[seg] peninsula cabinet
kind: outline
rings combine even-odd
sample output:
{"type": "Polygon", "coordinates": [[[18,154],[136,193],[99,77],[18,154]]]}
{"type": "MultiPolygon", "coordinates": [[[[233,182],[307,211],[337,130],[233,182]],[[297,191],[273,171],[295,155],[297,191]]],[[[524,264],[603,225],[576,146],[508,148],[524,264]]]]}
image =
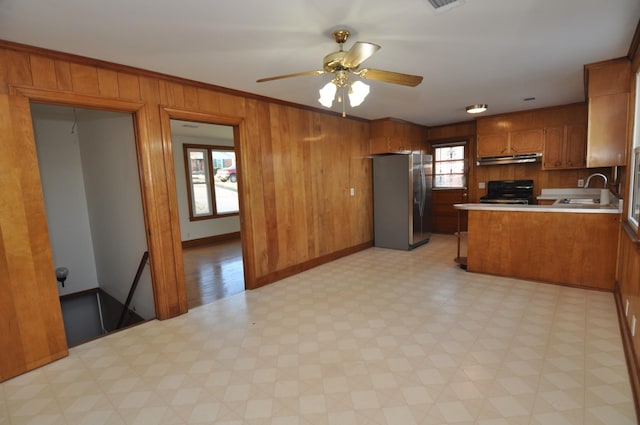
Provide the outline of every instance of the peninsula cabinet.
{"type": "Polygon", "coordinates": [[[574,169],[585,168],[586,164],[586,125],[576,124],[578,125],[568,125],[548,127],[544,129],[544,148],[542,166],[542,170],[565,169],[574,169]]]}
{"type": "Polygon", "coordinates": [[[616,257],[618,242],[619,214],[605,213],[541,212],[537,210],[507,211],[497,210],[468,210],[468,271],[596,289],[612,291],[615,287],[616,257]]]}
{"type": "Polygon", "coordinates": [[[631,73],[630,61],[625,58],[591,64],[585,66],[585,77],[587,81],[588,112],[587,155],[586,163],[588,168],[622,165],[626,165],[626,150],[628,131],[628,125],[631,73]]]}

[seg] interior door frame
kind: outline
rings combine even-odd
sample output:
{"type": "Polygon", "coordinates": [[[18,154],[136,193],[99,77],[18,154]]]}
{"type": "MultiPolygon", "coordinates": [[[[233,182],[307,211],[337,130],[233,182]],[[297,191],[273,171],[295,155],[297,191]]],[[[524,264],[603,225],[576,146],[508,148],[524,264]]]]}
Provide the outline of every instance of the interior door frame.
{"type": "MultiPolygon", "coordinates": [[[[147,124],[151,113],[145,103],[133,101],[78,94],[54,90],[19,86],[10,86],[9,95],[26,97],[31,102],[103,110],[131,114],[134,122],[134,133],[138,166],[139,183],[141,187],[142,203],[147,243],[149,250],[151,276],[156,314],[157,319],[165,319],[187,312],[186,291],[181,257],[170,274],[171,268],[164,260],[167,250],[160,238],[161,231],[155,231],[159,218],[157,213],[159,205],[164,206],[163,202],[157,201],[154,191],[154,186],[162,183],[151,180],[151,169],[152,165],[148,158],[150,150],[156,148],[149,145],[149,137],[147,124]],[[178,306],[172,305],[171,299],[177,299],[178,306]]],[[[170,215],[170,222],[175,226],[178,222],[178,215],[170,215]]],[[[165,165],[172,166],[171,159],[165,157],[165,165]]],[[[171,195],[171,185],[167,188],[171,195]]]]}
{"type": "MultiPolygon", "coordinates": [[[[0,343],[4,357],[0,365],[0,382],[67,356],[68,348],[55,278],[53,259],[41,186],[39,169],[35,153],[36,147],[30,103],[43,103],[130,113],[134,122],[138,171],[141,178],[142,163],[139,132],[146,117],[141,103],[91,97],[50,90],[10,85],[7,93],[2,95],[2,106],[8,113],[4,114],[2,127],[10,132],[11,143],[7,144],[6,160],[10,162],[4,166],[7,172],[3,183],[23,187],[9,192],[8,209],[15,202],[16,214],[6,213],[7,225],[20,221],[20,225],[5,236],[7,240],[0,239],[3,253],[0,268],[7,277],[2,286],[4,295],[2,299],[3,322],[0,343]],[[21,209],[17,200],[12,201],[19,192],[23,197],[21,209]],[[17,157],[18,153],[29,158],[26,165],[17,157]],[[20,288],[15,288],[17,279],[21,279],[20,288]],[[35,167],[27,173],[24,166],[35,167]]],[[[152,281],[154,285],[154,304],[158,304],[152,269],[152,281]]],[[[140,178],[139,182],[144,188],[144,180],[140,178]]],[[[143,193],[143,211],[146,209],[143,193]]],[[[148,219],[145,212],[145,227],[148,219]]]]}
{"type": "MultiPolygon", "coordinates": [[[[243,178],[244,171],[242,156],[243,136],[246,132],[244,118],[206,113],[161,106],[160,109],[163,145],[169,157],[173,158],[173,149],[170,123],[171,119],[190,121],[218,125],[224,125],[233,127],[234,143],[236,162],[239,209],[240,231],[245,289],[251,289],[255,287],[255,274],[249,254],[252,250],[250,246],[251,238],[247,237],[248,226],[245,220],[245,208],[243,178]]],[[[173,196],[170,202],[170,206],[178,215],[178,202],[175,189],[176,185],[175,169],[172,162],[169,174],[171,182],[173,196]]],[[[179,259],[184,274],[182,246],[179,242],[174,253],[179,259]]],[[[179,221],[176,221],[173,230],[174,236],[180,243],[181,235],[179,221]]]]}

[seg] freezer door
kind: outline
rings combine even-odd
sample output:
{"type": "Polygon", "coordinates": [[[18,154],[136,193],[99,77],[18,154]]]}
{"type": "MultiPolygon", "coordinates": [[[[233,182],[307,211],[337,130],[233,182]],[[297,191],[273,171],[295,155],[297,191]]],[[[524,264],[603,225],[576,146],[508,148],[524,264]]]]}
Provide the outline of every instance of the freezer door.
{"type": "Polygon", "coordinates": [[[428,242],[430,235],[431,199],[432,167],[431,156],[414,153],[411,160],[412,212],[410,220],[411,225],[409,238],[411,248],[422,244],[428,242]]]}

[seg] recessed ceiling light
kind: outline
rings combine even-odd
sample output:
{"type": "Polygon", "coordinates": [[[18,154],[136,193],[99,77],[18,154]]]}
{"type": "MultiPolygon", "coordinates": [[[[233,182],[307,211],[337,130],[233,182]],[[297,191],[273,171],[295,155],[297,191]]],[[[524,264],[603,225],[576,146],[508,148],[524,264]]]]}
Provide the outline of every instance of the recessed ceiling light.
{"type": "Polygon", "coordinates": [[[488,106],[487,104],[474,104],[476,105],[471,105],[467,107],[466,108],[466,112],[469,113],[474,114],[483,112],[487,110],[488,106]]]}

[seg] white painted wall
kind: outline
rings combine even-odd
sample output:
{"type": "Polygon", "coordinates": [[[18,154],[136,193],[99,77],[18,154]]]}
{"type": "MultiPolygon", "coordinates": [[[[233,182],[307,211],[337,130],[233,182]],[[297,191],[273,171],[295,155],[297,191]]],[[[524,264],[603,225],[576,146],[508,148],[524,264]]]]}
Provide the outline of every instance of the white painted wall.
{"type": "Polygon", "coordinates": [[[234,146],[232,127],[229,127],[230,138],[226,139],[214,138],[205,138],[172,134],[172,146],[174,157],[174,166],[176,177],[176,185],[181,235],[181,240],[184,241],[237,232],[240,232],[240,225],[239,216],[232,216],[194,221],[189,221],[189,204],[187,190],[187,176],[184,163],[183,144],[198,144],[220,146],[234,146]]]}
{"type": "Polygon", "coordinates": [[[72,133],[73,121],[73,109],[43,105],[32,105],[32,113],[38,160],[46,211],[49,234],[55,267],[67,267],[70,272],[63,289],[56,281],[55,275],[51,276],[51,284],[58,286],[59,294],[63,295],[97,287],[98,281],[84,185],[77,126],[72,133]]]}
{"type": "MultiPolygon", "coordinates": [[[[80,125],[81,154],[91,230],[96,261],[98,280],[102,288],[121,302],[125,301],[142,256],[147,247],[132,115],[99,111],[84,111],[80,125]]],[[[144,269],[133,299],[131,305],[139,315],[146,319],[155,317],[155,311],[149,264],[144,269]]]]}

